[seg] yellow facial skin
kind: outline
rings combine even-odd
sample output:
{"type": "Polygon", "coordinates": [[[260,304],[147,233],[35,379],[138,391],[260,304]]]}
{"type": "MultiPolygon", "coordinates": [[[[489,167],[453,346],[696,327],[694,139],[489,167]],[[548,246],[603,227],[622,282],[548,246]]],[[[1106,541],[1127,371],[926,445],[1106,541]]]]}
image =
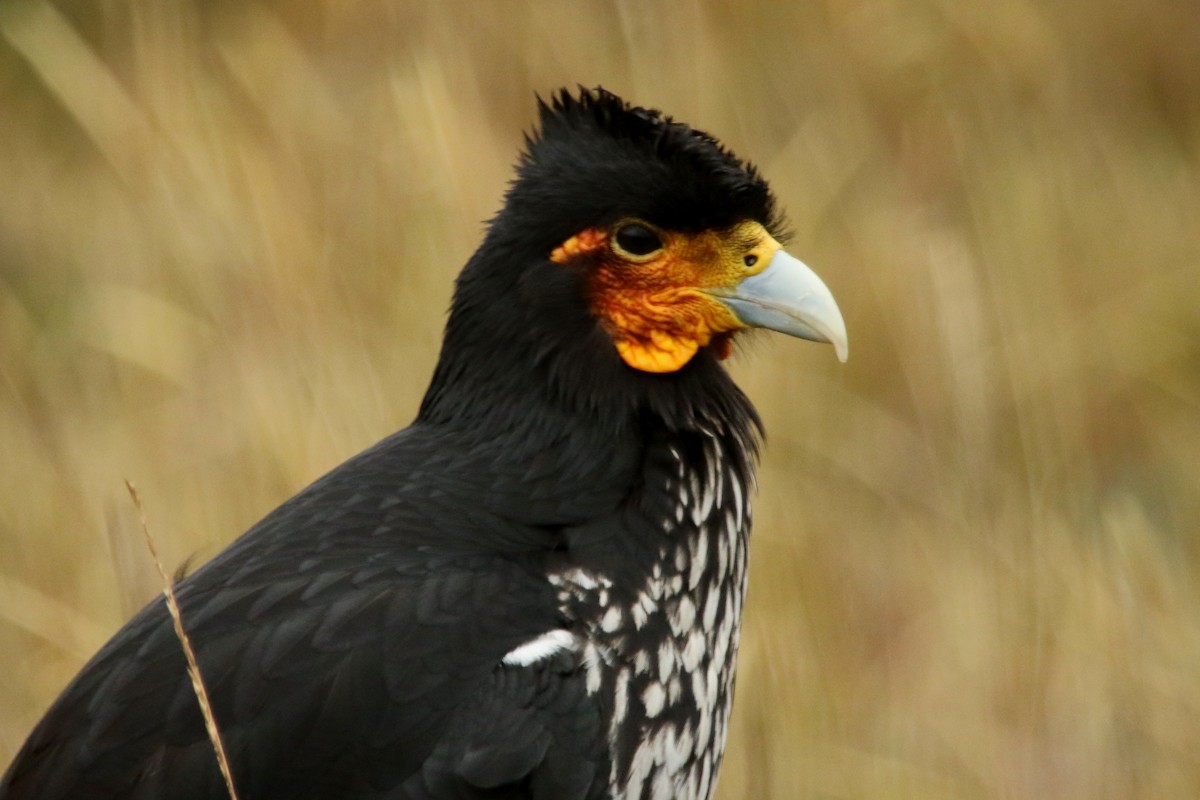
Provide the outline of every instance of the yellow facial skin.
{"type": "Polygon", "coordinates": [[[618,354],[631,368],[654,373],[673,372],[683,367],[699,349],[715,341],[720,358],[728,355],[731,333],[745,327],[728,308],[706,290],[728,290],[747,277],[765,269],[781,246],[758,222],[743,222],[725,230],[689,234],[662,230],[639,220],[627,219],[605,229],[588,229],[567,240],[551,253],[551,261],[584,269],[590,308],[613,338],[618,354]],[[656,232],[664,247],[644,256],[627,253],[616,243],[616,232],[633,223],[656,232]]]}

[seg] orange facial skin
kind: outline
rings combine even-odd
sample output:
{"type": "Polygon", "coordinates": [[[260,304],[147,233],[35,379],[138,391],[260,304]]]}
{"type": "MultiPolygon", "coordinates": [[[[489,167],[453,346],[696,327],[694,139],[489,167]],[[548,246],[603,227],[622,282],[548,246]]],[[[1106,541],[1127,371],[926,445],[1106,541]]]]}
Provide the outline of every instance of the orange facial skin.
{"type": "Polygon", "coordinates": [[[764,269],[780,246],[758,222],[744,222],[725,230],[684,233],[662,230],[638,220],[624,220],[607,229],[587,229],[567,240],[550,254],[551,261],[584,269],[590,308],[612,337],[619,355],[630,367],[655,374],[680,370],[702,347],[713,344],[720,359],[729,355],[733,333],[746,326],[715,296],[732,289],[743,279],[764,269]],[[626,253],[615,242],[616,232],[631,222],[655,231],[664,247],[643,257],[626,253]]]}

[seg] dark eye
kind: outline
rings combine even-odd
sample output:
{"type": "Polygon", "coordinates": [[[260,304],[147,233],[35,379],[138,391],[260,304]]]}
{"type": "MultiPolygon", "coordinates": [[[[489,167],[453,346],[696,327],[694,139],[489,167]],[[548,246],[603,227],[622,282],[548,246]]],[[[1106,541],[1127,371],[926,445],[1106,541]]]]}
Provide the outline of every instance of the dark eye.
{"type": "Polygon", "coordinates": [[[636,257],[647,256],[663,248],[663,244],[658,234],[644,225],[636,223],[629,223],[620,227],[615,234],[615,243],[621,252],[636,257]]]}

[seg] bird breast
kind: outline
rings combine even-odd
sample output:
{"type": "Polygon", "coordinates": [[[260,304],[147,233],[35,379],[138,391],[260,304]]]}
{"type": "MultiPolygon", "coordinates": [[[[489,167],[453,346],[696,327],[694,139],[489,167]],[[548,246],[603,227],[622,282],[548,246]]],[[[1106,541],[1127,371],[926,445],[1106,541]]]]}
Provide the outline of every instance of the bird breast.
{"type": "Polygon", "coordinates": [[[680,446],[668,446],[675,473],[663,489],[668,493],[658,525],[658,546],[643,575],[630,586],[615,585],[610,575],[575,567],[552,575],[562,613],[583,628],[581,651],[588,692],[597,695],[611,712],[608,723],[612,770],[610,782],[614,798],[710,798],[726,739],[745,586],[750,515],[742,470],[733,469],[733,456],[715,435],[702,439],[703,459],[686,459],[680,446]]]}

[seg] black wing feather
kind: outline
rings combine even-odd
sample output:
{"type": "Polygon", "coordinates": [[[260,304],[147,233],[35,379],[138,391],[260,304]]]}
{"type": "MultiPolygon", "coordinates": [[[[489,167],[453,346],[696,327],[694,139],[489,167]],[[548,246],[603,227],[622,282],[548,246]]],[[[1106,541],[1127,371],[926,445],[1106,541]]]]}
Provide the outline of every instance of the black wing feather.
{"type": "MultiPolygon", "coordinates": [[[[177,587],[180,604],[241,793],[251,798],[361,797],[533,797],[533,776],[549,765],[537,785],[567,788],[562,797],[578,796],[579,775],[597,774],[599,715],[583,692],[554,687],[579,682],[577,664],[551,670],[500,666],[504,653],[559,624],[555,599],[535,550],[498,555],[437,546],[438,542],[534,541],[550,533],[465,507],[460,479],[430,480],[439,437],[416,432],[391,438],[335,471],[272,513],[237,543],[177,587]],[[578,724],[555,722],[554,715],[582,713],[592,722],[581,739],[578,724]],[[565,691],[573,702],[554,706],[565,691]]],[[[226,796],[164,602],[157,600],[139,613],[87,666],[37,727],[0,787],[2,798],[174,797],[186,800],[226,796]]]]}

